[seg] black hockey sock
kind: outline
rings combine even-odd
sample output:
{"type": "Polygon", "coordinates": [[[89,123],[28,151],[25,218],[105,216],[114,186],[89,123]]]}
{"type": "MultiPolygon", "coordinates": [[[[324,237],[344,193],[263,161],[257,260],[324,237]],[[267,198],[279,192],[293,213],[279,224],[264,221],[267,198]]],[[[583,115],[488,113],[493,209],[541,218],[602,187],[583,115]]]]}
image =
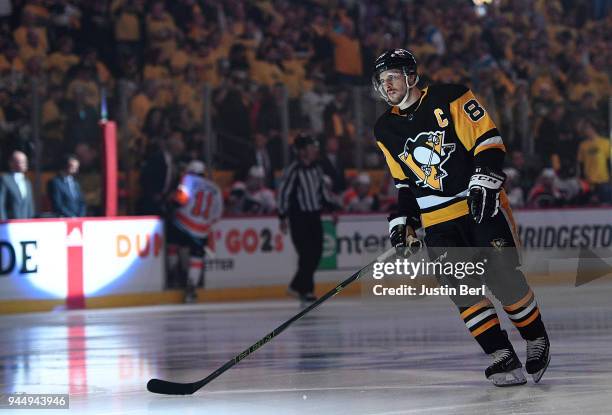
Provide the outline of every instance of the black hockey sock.
{"type": "Polygon", "coordinates": [[[498,316],[493,305],[489,299],[485,298],[470,307],[459,307],[461,317],[464,321],[468,329],[482,348],[486,354],[490,354],[497,350],[511,346],[506,336],[501,328],[498,316]]]}
{"type": "Polygon", "coordinates": [[[546,332],[534,294],[530,288],[525,296],[524,296],[518,301],[510,305],[503,307],[512,322],[516,327],[524,340],[532,340],[544,336],[546,332]]]}

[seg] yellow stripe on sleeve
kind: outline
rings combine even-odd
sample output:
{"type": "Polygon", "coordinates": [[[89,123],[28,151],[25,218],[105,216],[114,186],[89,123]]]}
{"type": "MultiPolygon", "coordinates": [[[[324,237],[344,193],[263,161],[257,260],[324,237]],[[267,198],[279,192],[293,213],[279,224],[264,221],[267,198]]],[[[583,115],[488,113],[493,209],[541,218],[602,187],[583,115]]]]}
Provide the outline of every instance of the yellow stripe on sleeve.
{"type": "Polygon", "coordinates": [[[396,179],[400,180],[407,179],[407,177],[399,164],[393,157],[385,146],[379,141],[377,141],[377,144],[383,153],[392,176],[396,179]]]}
{"type": "Polygon", "coordinates": [[[505,148],[504,144],[492,144],[488,145],[485,145],[479,146],[475,149],[474,154],[475,155],[476,155],[482,151],[490,149],[495,148],[499,149],[505,152],[506,152],[506,148],[505,148]]]}
{"type": "Polygon", "coordinates": [[[472,92],[469,90],[457,99],[450,103],[450,108],[451,116],[454,122],[455,131],[459,139],[468,151],[472,150],[477,139],[487,132],[496,127],[488,113],[476,99],[472,92]]]}
{"type": "Polygon", "coordinates": [[[469,214],[469,210],[467,200],[464,199],[454,203],[446,207],[435,210],[431,212],[421,212],[421,218],[422,224],[425,228],[469,214]]]}

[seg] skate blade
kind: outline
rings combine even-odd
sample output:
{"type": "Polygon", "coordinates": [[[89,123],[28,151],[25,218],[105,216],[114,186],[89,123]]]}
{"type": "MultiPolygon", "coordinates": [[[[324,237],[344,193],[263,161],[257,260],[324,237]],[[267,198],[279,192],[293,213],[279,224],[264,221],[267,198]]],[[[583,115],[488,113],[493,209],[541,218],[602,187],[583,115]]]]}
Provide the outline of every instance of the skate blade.
{"type": "Polygon", "coordinates": [[[547,360],[547,361],[544,367],[540,370],[532,375],[532,376],[534,383],[538,383],[541,379],[548,366],[550,362],[550,353],[547,360]]]}
{"type": "Polygon", "coordinates": [[[488,377],[488,378],[495,386],[502,387],[523,385],[527,383],[527,380],[523,372],[522,368],[518,368],[508,372],[494,374],[488,377]]]}

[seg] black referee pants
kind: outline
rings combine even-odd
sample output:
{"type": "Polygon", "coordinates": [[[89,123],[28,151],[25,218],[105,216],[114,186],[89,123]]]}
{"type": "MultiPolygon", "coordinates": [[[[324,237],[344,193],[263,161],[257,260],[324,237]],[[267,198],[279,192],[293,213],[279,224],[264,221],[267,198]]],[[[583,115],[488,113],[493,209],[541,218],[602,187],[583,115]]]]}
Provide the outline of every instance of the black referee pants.
{"type": "Polygon", "coordinates": [[[314,273],[318,265],[322,255],[323,243],[323,230],[320,212],[312,213],[290,214],[289,223],[291,238],[298,255],[298,268],[289,287],[301,294],[313,293],[314,289],[314,273]]]}

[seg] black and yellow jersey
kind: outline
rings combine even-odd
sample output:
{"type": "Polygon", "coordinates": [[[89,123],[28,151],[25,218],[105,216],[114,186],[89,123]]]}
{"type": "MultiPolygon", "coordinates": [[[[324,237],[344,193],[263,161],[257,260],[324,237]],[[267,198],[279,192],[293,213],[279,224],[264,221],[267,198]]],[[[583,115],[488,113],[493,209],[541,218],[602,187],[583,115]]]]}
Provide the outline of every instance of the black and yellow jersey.
{"type": "Polygon", "coordinates": [[[476,165],[491,165],[501,170],[505,148],[497,128],[487,112],[467,87],[453,84],[439,84],[424,88],[420,101],[404,111],[394,106],[381,115],[374,128],[375,138],[385,157],[388,166],[398,188],[409,188],[419,206],[423,227],[430,226],[468,214],[467,198],[469,181],[476,165]]]}

